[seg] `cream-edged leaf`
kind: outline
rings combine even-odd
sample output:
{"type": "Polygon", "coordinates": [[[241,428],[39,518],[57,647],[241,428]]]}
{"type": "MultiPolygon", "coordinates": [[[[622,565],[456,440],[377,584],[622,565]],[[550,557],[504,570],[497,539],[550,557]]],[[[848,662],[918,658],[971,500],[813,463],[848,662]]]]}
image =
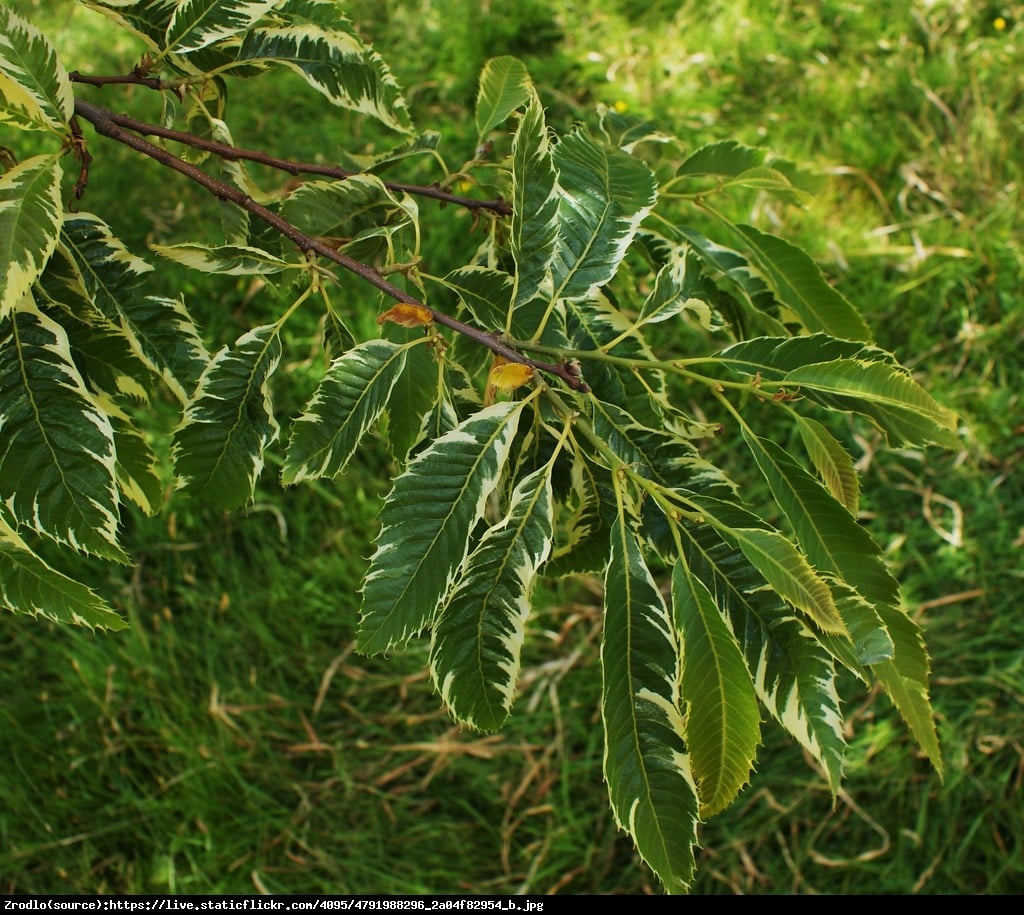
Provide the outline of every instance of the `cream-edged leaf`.
{"type": "Polygon", "coordinates": [[[602,718],[605,734],[604,772],[615,822],[631,835],[642,858],[654,870],[669,892],[684,892],[692,879],[698,817],[698,796],[683,738],[684,726],[679,704],[679,649],[671,616],[643,558],[638,540],[625,522],[621,509],[612,527],[610,556],[605,576],[604,619],[601,647],[602,685],[602,718]]]}
{"type": "Polygon", "coordinates": [[[496,730],[511,711],[520,668],[520,658],[530,606],[530,595],[538,570],[550,553],[553,526],[550,469],[546,465],[523,479],[514,489],[507,514],[486,532],[465,562],[463,573],[434,622],[430,658],[431,673],[440,694],[456,718],[480,730],[496,730]]]}
{"type": "Polygon", "coordinates": [[[73,360],[66,332],[27,297],[13,314],[0,320],[0,497],[16,522],[75,550],[124,562],[127,558],[117,544],[119,514],[114,433],[109,419],[90,395],[73,360]]]}
{"type": "Polygon", "coordinates": [[[554,297],[574,299],[587,297],[612,278],[643,220],[656,203],[657,183],[653,174],[643,161],[624,152],[598,143],[580,128],[563,138],[553,149],[553,160],[558,172],[558,211],[556,243],[551,267],[554,297]]]}
{"type": "Polygon", "coordinates": [[[440,437],[411,461],[404,473],[397,477],[380,513],[381,529],[364,583],[358,638],[361,652],[373,654],[404,643],[430,624],[468,554],[471,530],[483,515],[486,501],[499,482],[521,415],[521,402],[505,402],[487,407],[440,437]]]}
{"type": "Polygon", "coordinates": [[[0,318],[10,313],[40,275],[57,245],[63,210],[60,186],[62,172],[57,156],[39,155],[20,163],[0,177],[0,318]]]}
{"type": "Polygon", "coordinates": [[[245,32],[277,4],[279,0],[179,0],[167,28],[164,46],[169,50],[183,54],[195,51],[245,32]]]}
{"type": "Polygon", "coordinates": [[[261,275],[277,273],[289,269],[305,270],[309,268],[305,262],[290,263],[270,253],[256,247],[241,245],[230,245],[211,247],[194,243],[183,243],[174,245],[149,245],[154,252],[181,265],[207,273],[229,275],[261,275]]]}
{"type": "Polygon", "coordinates": [[[297,16],[282,15],[278,18],[281,24],[257,27],[246,32],[239,54],[239,61],[271,66],[283,66],[299,74],[311,86],[334,104],[374,117],[389,128],[407,134],[413,132],[405,100],[398,84],[383,58],[365,45],[347,20],[340,16],[329,26],[297,16]]]}
{"type": "Polygon", "coordinates": [[[0,6],[0,123],[7,122],[23,129],[45,129],[61,134],[68,132],[68,123],[74,112],[74,98],[68,74],[46,36],[37,28],[17,15],[7,6],[0,6]]]}
{"type": "Polygon", "coordinates": [[[178,488],[183,488],[212,507],[235,508],[251,500],[256,482],[263,468],[265,449],[277,438],[279,427],[274,415],[267,382],[276,368],[281,356],[279,325],[258,326],[241,336],[231,348],[225,347],[215,355],[201,377],[196,391],[174,436],[173,455],[178,488]]]}
{"type": "Polygon", "coordinates": [[[476,104],[476,123],[479,138],[483,139],[487,133],[504,122],[512,112],[527,104],[532,94],[533,86],[526,67],[518,58],[507,56],[493,58],[486,63],[481,73],[476,104]]]}
{"type": "Polygon", "coordinates": [[[112,609],[106,601],[89,588],[54,569],[29,548],[23,539],[0,516],[0,608],[33,616],[41,616],[55,622],[116,631],[127,628],[127,622],[112,609]]]}
{"type": "MultiPolygon", "coordinates": [[[[512,149],[512,214],[509,241],[512,255],[516,265],[513,299],[516,305],[527,303],[540,291],[550,294],[551,265],[555,254],[558,228],[558,198],[556,172],[543,107],[535,92],[531,92],[529,103],[514,135],[512,149]]],[[[513,317],[509,311],[507,326],[513,328],[513,317]]],[[[525,328],[531,335],[536,327],[525,328]]]]}
{"type": "Polygon", "coordinates": [[[374,340],[361,344],[334,360],[302,414],[294,421],[281,480],[288,484],[321,477],[334,478],[340,476],[364,437],[385,410],[390,394],[405,366],[408,348],[385,340],[374,340]]]}

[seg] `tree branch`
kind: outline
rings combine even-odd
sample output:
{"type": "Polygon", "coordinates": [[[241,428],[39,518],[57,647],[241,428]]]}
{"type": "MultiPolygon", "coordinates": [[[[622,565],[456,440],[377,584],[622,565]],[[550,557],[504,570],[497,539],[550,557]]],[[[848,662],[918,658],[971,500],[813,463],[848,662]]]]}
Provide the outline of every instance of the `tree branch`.
{"type": "MultiPolygon", "coordinates": [[[[335,166],[292,161],[269,155],[261,151],[238,147],[203,138],[190,133],[154,125],[105,109],[101,109],[112,123],[145,136],[155,136],[207,151],[229,161],[244,160],[281,170],[293,175],[312,174],[343,180],[358,174],[335,166]]],[[[403,192],[462,207],[473,212],[488,210],[500,216],[509,216],[512,212],[512,206],[501,198],[485,201],[449,193],[436,185],[425,186],[406,183],[384,181],[384,185],[392,191],[403,192]]],[[[74,77],[76,81],[99,85],[106,83],[125,83],[149,85],[162,81],[133,75],[121,77],[83,77],[75,71],[74,77]]]]}
{"type": "Polygon", "coordinates": [[[240,190],[210,176],[200,169],[124,128],[110,112],[103,108],[80,99],[75,99],[75,114],[92,123],[98,133],[123,144],[178,172],[204,188],[215,197],[232,203],[261,219],[291,241],[304,253],[311,251],[357,275],[398,302],[427,309],[435,322],[473,340],[496,354],[509,360],[558,377],[572,389],[585,393],[591,390],[580,376],[578,367],[572,364],[540,362],[527,357],[500,340],[498,335],[473,327],[423,303],[384,279],[377,270],[342,253],[303,232],[276,213],[257,202],[240,190]]]}

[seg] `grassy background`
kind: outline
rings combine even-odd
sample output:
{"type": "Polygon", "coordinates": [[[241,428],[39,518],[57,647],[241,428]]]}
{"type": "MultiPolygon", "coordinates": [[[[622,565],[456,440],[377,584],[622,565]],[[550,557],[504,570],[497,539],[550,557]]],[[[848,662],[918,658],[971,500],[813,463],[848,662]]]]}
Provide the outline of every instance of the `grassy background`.
{"type": "MultiPolygon", "coordinates": [[[[803,212],[756,203],[749,218],[814,252],[876,327],[880,345],[893,350],[965,421],[960,454],[893,452],[865,429],[856,438],[869,522],[902,582],[908,608],[926,626],[947,772],[943,783],[918,755],[885,699],[850,688],[851,753],[845,791],[835,802],[801,753],[768,727],[755,781],[733,808],[703,829],[697,892],[963,893],[1024,891],[1024,623],[1019,612],[1024,534],[1022,370],[1024,262],[1020,234],[1024,91],[1024,6],[960,2],[774,4],[751,2],[359,2],[347,8],[406,85],[418,123],[442,131],[442,153],[454,164],[472,156],[474,80],[487,57],[511,52],[527,60],[555,123],[587,118],[599,102],[657,119],[695,145],[731,136],[806,164],[826,177],[819,200],[803,212]]],[[[222,517],[173,495],[160,519],[127,518],[126,542],[138,562],[133,570],[76,570],[114,599],[133,625],[121,635],[88,634],[8,615],[0,648],[0,892],[658,892],[657,886],[611,821],[601,777],[595,660],[600,629],[598,596],[586,581],[552,593],[531,625],[522,691],[510,726],[496,736],[465,734],[453,726],[430,689],[421,652],[368,660],[351,652],[358,588],[383,491],[387,452],[368,449],[343,484],[281,491],[269,479],[252,511],[222,517]]],[[[133,245],[177,239],[210,208],[148,167],[123,166],[100,143],[87,202],[133,245]]],[[[351,118],[294,103],[297,81],[242,86],[233,96],[235,140],[302,157],[375,141],[351,118]]],[[[139,48],[113,43],[103,21],[74,4],[20,0],[13,5],[56,38],[69,67],[94,72],[126,72],[139,48]]],[[[189,276],[188,301],[215,341],[231,339],[276,303],[233,281],[205,284],[189,276]]],[[[430,211],[425,245],[435,273],[475,243],[465,220],[430,211]]],[[[305,355],[316,328],[297,328],[281,410],[293,414],[313,383],[305,355]]],[[[119,92],[113,105],[152,119],[152,95],[119,92]]],[[[154,432],[174,427],[174,412],[153,410],[154,432]]],[[[345,288],[353,309],[375,304],[367,292],[345,288]]],[[[0,135],[0,143],[24,150],[25,138],[0,135]]]]}

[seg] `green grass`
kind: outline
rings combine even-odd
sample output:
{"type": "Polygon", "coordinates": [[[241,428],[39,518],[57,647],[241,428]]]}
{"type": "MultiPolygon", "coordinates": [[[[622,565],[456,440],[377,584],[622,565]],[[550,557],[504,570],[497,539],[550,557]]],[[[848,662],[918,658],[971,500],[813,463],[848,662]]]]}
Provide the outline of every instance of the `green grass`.
{"type": "MultiPolygon", "coordinates": [[[[727,136],[765,147],[825,175],[822,194],[803,211],[753,199],[748,217],[814,252],[876,327],[880,344],[896,351],[965,422],[960,454],[891,452],[873,432],[858,428],[854,451],[865,471],[865,518],[903,582],[906,605],[926,626],[946,769],[944,782],[928,768],[885,700],[849,684],[850,773],[838,800],[793,745],[768,726],[755,780],[734,807],[703,829],[697,891],[711,893],[1007,893],[1024,891],[1024,628],[1017,605],[1022,583],[1024,425],[1021,419],[1024,259],[1020,234],[1024,7],[944,1],[925,5],[709,3],[359,3],[347,8],[409,89],[417,122],[441,131],[441,153],[454,167],[472,155],[474,79],[487,57],[510,52],[526,59],[554,122],[567,123],[606,103],[661,121],[695,145],[727,136]]],[[[162,518],[126,522],[135,569],[76,569],[115,601],[133,625],[120,635],[89,634],[9,616],[1,649],[0,892],[658,892],[658,887],[611,821],[602,776],[595,675],[600,604],[589,582],[554,592],[532,623],[521,696],[508,728],[492,737],[457,731],[430,688],[422,650],[370,660],[352,653],[358,585],[372,541],[388,457],[383,447],[367,450],[342,485],[279,491],[272,466],[253,510],[221,517],[173,495],[162,518]]],[[[134,246],[180,239],[196,220],[216,226],[215,207],[148,168],[126,168],[99,142],[87,200],[134,246]]],[[[235,140],[306,155],[380,141],[348,116],[310,104],[296,130],[267,116],[289,104],[299,84],[285,80],[239,88],[235,140]]],[[[14,4],[58,38],[71,66],[93,72],[128,70],[137,47],[110,45],[97,17],[71,5],[22,1],[14,4]]],[[[185,292],[214,344],[230,340],[277,303],[235,281],[210,284],[196,275],[185,292]]],[[[294,413],[313,382],[312,321],[299,318],[278,394],[283,415],[294,413]]],[[[427,215],[425,255],[436,274],[477,241],[449,210],[427,215]]],[[[109,88],[101,96],[141,117],[154,117],[154,99],[109,88]]],[[[346,285],[343,295],[371,333],[376,296],[346,285]]],[[[151,419],[155,433],[173,427],[173,413],[160,409],[151,419]]],[[[433,181],[424,163],[402,176],[433,181]]],[[[0,143],[21,151],[24,138],[3,134],[0,143]]]]}

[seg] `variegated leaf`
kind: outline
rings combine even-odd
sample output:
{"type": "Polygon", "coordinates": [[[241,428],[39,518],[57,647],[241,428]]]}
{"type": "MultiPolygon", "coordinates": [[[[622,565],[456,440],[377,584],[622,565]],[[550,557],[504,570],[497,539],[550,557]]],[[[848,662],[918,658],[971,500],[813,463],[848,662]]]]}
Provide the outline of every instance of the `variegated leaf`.
{"type": "Polygon", "coordinates": [[[388,426],[387,443],[395,457],[404,465],[407,457],[413,448],[425,437],[432,439],[458,425],[457,418],[443,429],[427,429],[424,421],[437,407],[445,385],[444,380],[446,363],[439,362],[427,347],[417,346],[407,351],[405,367],[392,388],[386,407],[388,426]]]}
{"type": "Polygon", "coordinates": [[[264,275],[276,273],[289,269],[306,270],[308,265],[304,261],[300,263],[290,263],[270,253],[255,247],[243,245],[229,245],[213,247],[192,243],[183,243],[169,246],[153,244],[149,246],[155,253],[184,266],[204,272],[227,275],[264,275]]]}
{"type": "Polygon", "coordinates": [[[411,461],[404,473],[397,478],[381,512],[381,528],[363,587],[363,597],[358,637],[361,652],[376,653],[404,643],[430,623],[468,553],[470,533],[483,514],[486,500],[496,487],[518,426],[522,403],[497,403],[471,416],[456,429],[443,435],[411,461]]]}
{"type": "MultiPolygon", "coordinates": [[[[556,175],[543,107],[535,92],[531,92],[529,104],[516,130],[512,148],[512,197],[513,209],[509,239],[512,256],[516,264],[514,300],[517,306],[527,303],[542,290],[550,295],[550,269],[555,252],[558,227],[558,202],[556,175]]],[[[506,326],[511,331],[513,316],[509,310],[506,326]]],[[[537,327],[524,328],[530,336],[537,327]]]]}
{"type": "Polygon", "coordinates": [[[656,179],[644,162],[619,150],[602,146],[578,128],[554,147],[553,157],[558,173],[558,222],[552,274],[555,298],[577,299],[589,296],[613,277],[640,224],[653,207],[656,200],[656,179]]]}
{"type": "Polygon", "coordinates": [[[279,0],[179,0],[168,26],[164,45],[166,49],[182,54],[195,51],[245,32],[277,4],[279,0]]]}
{"type": "Polygon", "coordinates": [[[281,25],[254,28],[247,32],[239,54],[239,60],[268,65],[282,65],[296,72],[334,104],[374,117],[386,126],[403,133],[413,133],[405,101],[397,82],[383,59],[363,43],[346,19],[339,17],[330,27],[297,17],[278,17],[291,22],[281,25]]]}
{"type": "Polygon", "coordinates": [[[84,585],[55,570],[31,550],[22,538],[0,516],[0,606],[15,612],[44,617],[58,623],[78,625],[115,631],[125,629],[128,624],[102,598],[84,585]]]}
{"type": "Polygon", "coordinates": [[[515,488],[506,517],[488,530],[465,562],[463,573],[444,606],[434,620],[430,658],[431,673],[440,694],[456,718],[480,730],[496,730],[511,711],[520,668],[520,657],[530,605],[530,594],[539,568],[546,560],[551,549],[553,520],[550,467],[544,466],[522,480],[515,488]]]}
{"type": "Polygon", "coordinates": [[[116,412],[111,418],[116,450],[115,472],[118,489],[125,498],[137,506],[147,515],[155,515],[163,506],[163,484],[159,474],[157,460],[144,435],[135,428],[127,417],[116,412]]]}
{"type": "Polygon", "coordinates": [[[173,454],[178,487],[186,489],[212,507],[235,508],[251,500],[256,482],[263,468],[265,450],[277,437],[279,430],[270,399],[268,381],[282,356],[278,325],[265,325],[244,333],[231,348],[226,347],[216,354],[201,377],[196,391],[174,436],[173,454]]]}
{"type": "Polygon", "coordinates": [[[9,317],[0,320],[0,495],[16,522],[75,550],[121,561],[128,561],[117,543],[119,500],[115,479],[116,461],[114,435],[110,420],[89,394],[74,363],[65,331],[54,321],[37,309],[29,297],[9,317]]]}
{"type": "Polygon", "coordinates": [[[129,252],[104,221],[87,212],[67,216],[61,235],[61,245],[70,263],[70,269],[60,278],[69,290],[82,298],[86,309],[95,308],[109,324],[125,335],[136,355],[158,375],[182,403],[187,402],[202,371],[209,362],[209,356],[183,301],[140,294],[145,275],[154,268],[129,252]]]}
{"type": "Polygon", "coordinates": [[[389,211],[399,208],[399,202],[376,175],[354,175],[346,179],[337,181],[319,180],[306,181],[283,201],[281,208],[282,217],[308,234],[316,236],[335,236],[352,237],[360,231],[378,225],[387,218],[389,211]]]}
{"type": "Polygon", "coordinates": [[[41,274],[58,241],[63,208],[60,186],[62,172],[57,156],[41,155],[27,160],[0,176],[0,317],[9,314],[41,274]]]}
{"type": "Polygon", "coordinates": [[[680,559],[674,567],[672,579],[673,616],[682,644],[681,702],[686,713],[686,737],[693,775],[697,785],[702,816],[709,817],[727,807],[749,779],[760,740],[760,716],[755,689],[737,640],[723,618],[709,590],[680,559]]]}
{"type": "MultiPolygon", "coordinates": [[[[806,749],[825,771],[833,791],[837,791],[841,780],[846,746],[833,661],[804,623],[798,619],[739,549],[726,542],[709,524],[687,525],[683,529],[688,539],[684,542],[686,566],[706,585],[740,645],[760,700],[767,710],[806,749]]],[[[745,524],[745,514],[730,520],[745,524]]]]}
{"type": "Polygon", "coordinates": [[[139,0],[135,3],[130,0],[79,0],[91,8],[101,13],[119,25],[130,30],[140,37],[153,52],[163,50],[168,27],[181,0],[139,0]]]}
{"type": "Polygon", "coordinates": [[[6,5],[0,7],[0,123],[8,122],[22,129],[45,129],[61,134],[66,133],[74,110],[74,98],[68,74],[46,36],[38,29],[17,15],[6,5]]]}
{"type": "Polygon", "coordinates": [[[487,61],[481,73],[476,104],[476,122],[479,139],[483,139],[490,131],[504,122],[512,112],[526,105],[535,94],[528,72],[523,62],[511,56],[500,56],[487,61]]]}
{"type": "Polygon", "coordinates": [[[451,272],[440,281],[448,288],[456,292],[478,326],[497,331],[504,327],[510,312],[514,291],[514,279],[506,272],[480,266],[468,266],[451,272]]]}
{"type": "Polygon", "coordinates": [[[358,346],[334,360],[303,413],[294,421],[282,475],[285,485],[321,477],[338,478],[342,473],[364,437],[384,412],[390,394],[405,366],[408,348],[385,340],[371,340],[358,346]]]}
{"type": "Polygon", "coordinates": [[[604,773],[616,822],[631,835],[639,852],[670,892],[684,892],[692,879],[698,817],[698,798],[683,737],[684,726],[679,706],[679,652],[670,615],[643,558],[638,541],[625,522],[621,510],[611,530],[611,550],[605,578],[604,621],[601,647],[602,681],[602,717],[605,733],[604,773]]]}

